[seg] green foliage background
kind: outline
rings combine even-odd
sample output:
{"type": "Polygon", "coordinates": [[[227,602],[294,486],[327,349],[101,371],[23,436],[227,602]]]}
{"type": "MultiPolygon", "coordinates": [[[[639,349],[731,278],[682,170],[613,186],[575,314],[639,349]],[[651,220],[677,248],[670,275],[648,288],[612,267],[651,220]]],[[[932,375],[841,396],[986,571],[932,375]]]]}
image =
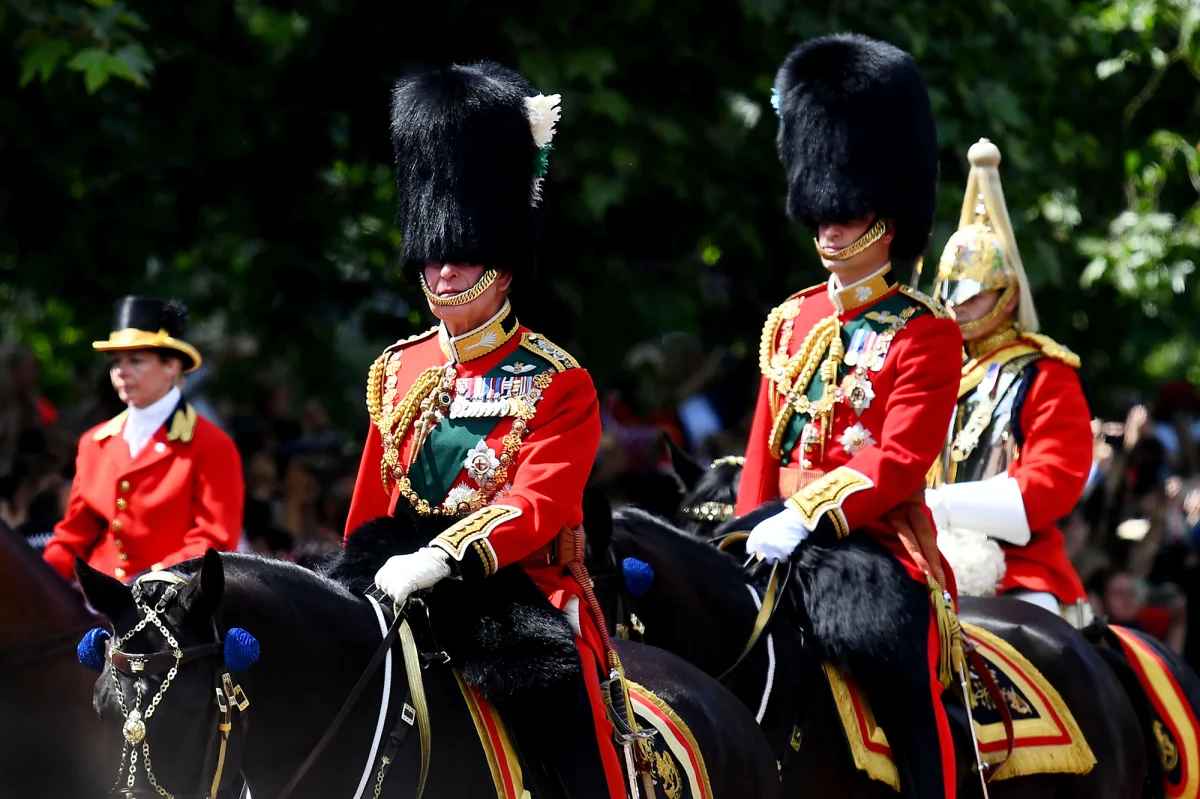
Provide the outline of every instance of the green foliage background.
{"type": "Polygon", "coordinates": [[[179,296],[189,302],[202,347],[245,333],[258,342],[257,354],[229,361],[217,371],[217,388],[237,394],[246,379],[272,365],[287,370],[302,392],[324,395],[343,419],[361,413],[361,385],[367,364],[384,344],[425,325],[416,293],[398,280],[387,118],[389,83],[417,60],[493,58],[522,70],[546,93],[562,93],[564,113],[550,162],[539,288],[522,295],[522,317],[574,352],[604,384],[619,380],[628,348],[669,330],[698,330],[706,344],[753,355],[763,314],[788,293],[822,279],[807,236],[786,221],[769,92],[774,70],[797,40],[847,29],[882,38],[914,52],[932,93],[942,149],[940,218],[926,262],[933,263],[958,218],[970,144],[983,135],[1001,146],[1006,193],[1046,331],[1079,352],[1098,411],[1112,413],[1131,389],[1147,394],[1162,380],[1184,377],[1200,382],[1200,297],[1192,274],[1200,251],[1200,0],[908,2],[751,0],[710,2],[528,0],[518,4],[455,0],[423,5],[342,0],[190,0],[5,0],[0,15],[0,335],[33,345],[51,398],[69,399],[75,370],[99,367],[89,343],[107,332],[112,299],[129,291],[179,296]]]}

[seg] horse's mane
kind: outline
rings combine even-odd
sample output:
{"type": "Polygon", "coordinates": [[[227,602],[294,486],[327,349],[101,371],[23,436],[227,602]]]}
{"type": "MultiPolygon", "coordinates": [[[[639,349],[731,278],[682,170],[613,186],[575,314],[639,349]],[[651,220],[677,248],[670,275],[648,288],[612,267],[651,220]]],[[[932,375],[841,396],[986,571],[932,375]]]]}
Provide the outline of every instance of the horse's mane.
{"type": "Polygon", "coordinates": [[[626,506],[613,510],[614,543],[617,529],[626,529],[635,533],[638,537],[651,536],[671,537],[679,543],[676,553],[689,559],[690,565],[706,569],[706,574],[726,570],[737,579],[739,586],[744,582],[737,564],[733,557],[708,543],[700,540],[680,529],[670,522],[634,506],[626,506]]]}
{"type": "MultiPolygon", "coordinates": [[[[322,590],[343,599],[354,599],[353,595],[343,586],[323,575],[287,561],[250,553],[221,553],[221,559],[226,579],[255,585],[273,592],[302,595],[315,589],[322,590]]],[[[203,558],[195,558],[179,564],[170,570],[189,578],[198,571],[203,562],[203,558]]]]}

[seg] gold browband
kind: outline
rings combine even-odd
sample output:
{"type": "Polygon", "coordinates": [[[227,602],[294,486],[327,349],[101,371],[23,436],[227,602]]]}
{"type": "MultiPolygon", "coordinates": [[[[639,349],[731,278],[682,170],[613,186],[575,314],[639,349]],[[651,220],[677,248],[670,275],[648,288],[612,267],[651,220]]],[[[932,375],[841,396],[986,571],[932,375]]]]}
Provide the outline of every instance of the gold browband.
{"type": "Polygon", "coordinates": [[[434,293],[429,286],[423,272],[419,275],[421,287],[427,299],[436,306],[460,306],[471,302],[481,296],[492,284],[499,275],[496,269],[487,269],[473,287],[459,293],[448,297],[442,297],[434,293]]]}
{"type": "Polygon", "coordinates": [[[713,502],[704,502],[698,505],[681,508],[680,512],[685,518],[706,522],[722,522],[734,516],[735,508],[733,504],[713,502]]]}
{"type": "Polygon", "coordinates": [[[887,231],[887,223],[885,219],[880,218],[856,240],[845,248],[835,250],[822,247],[817,238],[813,239],[814,245],[819,255],[824,259],[834,261],[843,261],[854,257],[880,240],[887,231]]]}

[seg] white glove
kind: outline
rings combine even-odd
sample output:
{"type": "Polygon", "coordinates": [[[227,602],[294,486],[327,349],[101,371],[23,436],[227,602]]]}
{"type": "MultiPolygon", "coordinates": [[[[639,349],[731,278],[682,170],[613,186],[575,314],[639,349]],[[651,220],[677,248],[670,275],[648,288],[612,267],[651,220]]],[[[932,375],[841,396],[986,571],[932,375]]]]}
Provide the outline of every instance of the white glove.
{"type": "Polygon", "coordinates": [[[452,574],[445,552],[429,547],[425,547],[412,554],[391,557],[377,572],[374,579],[376,586],[386,594],[398,605],[403,605],[413,592],[431,587],[452,574]]]}
{"type": "Polygon", "coordinates": [[[945,500],[944,492],[936,488],[926,488],[925,493],[925,501],[931,513],[935,524],[935,531],[951,531],[951,525],[949,509],[945,500]]]}
{"type": "Polygon", "coordinates": [[[810,531],[805,527],[801,513],[788,504],[781,512],[762,521],[752,530],[745,544],[746,554],[755,556],[770,563],[788,560],[796,547],[808,537],[810,531]]]}

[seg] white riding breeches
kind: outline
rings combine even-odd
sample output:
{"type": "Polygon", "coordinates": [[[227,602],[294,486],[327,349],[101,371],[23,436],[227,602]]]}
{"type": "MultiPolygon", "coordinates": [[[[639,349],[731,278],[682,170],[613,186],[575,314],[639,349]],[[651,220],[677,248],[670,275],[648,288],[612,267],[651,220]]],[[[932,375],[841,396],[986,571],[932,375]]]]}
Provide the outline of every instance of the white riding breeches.
{"type": "Polygon", "coordinates": [[[1081,629],[1091,623],[1095,617],[1089,602],[1080,602],[1070,605],[1062,604],[1052,593],[1020,589],[1008,591],[1005,595],[1024,601],[1042,608],[1061,617],[1077,629],[1081,629]]]}

